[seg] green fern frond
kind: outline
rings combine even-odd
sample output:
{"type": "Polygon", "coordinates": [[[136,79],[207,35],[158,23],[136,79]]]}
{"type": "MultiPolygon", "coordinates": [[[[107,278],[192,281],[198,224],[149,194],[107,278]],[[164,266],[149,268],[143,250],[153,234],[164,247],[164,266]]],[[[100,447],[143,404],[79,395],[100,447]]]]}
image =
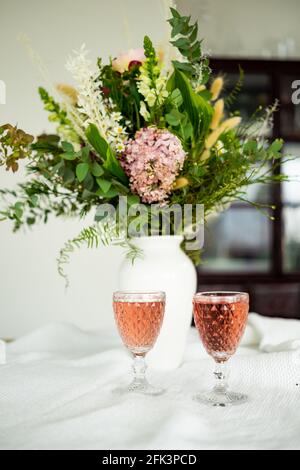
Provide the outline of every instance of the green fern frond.
{"type": "Polygon", "coordinates": [[[142,251],[131,242],[124,236],[120,236],[119,230],[116,224],[111,222],[106,222],[96,223],[89,227],[83,229],[75,238],[68,240],[60,251],[57,261],[58,273],[65,279],[66,289],[69,285],[69,279],[65,269],[66,265],[69,264],[71,254],[82,247],[93,248],[98,248],[101,243],[104,246],[115,245],[123,247],[126,251],[126,258],[134,262],[137,257],[142,257],[142,251]]]}
{"type": "Polygon", "coordinates": [[[225,100],[225,105],[230,108],[233,105],[242,89],[244,82],[244,70],[239,65],[239,77],[233,89],[230,93],[225,100]]]}

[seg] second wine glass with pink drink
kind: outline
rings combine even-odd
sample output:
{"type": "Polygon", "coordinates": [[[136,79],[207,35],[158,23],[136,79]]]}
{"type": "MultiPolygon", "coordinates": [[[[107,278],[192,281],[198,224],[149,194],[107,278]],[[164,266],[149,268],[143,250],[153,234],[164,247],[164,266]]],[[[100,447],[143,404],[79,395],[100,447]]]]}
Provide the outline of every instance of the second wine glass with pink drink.
{"type": "Polygon", "coordinates": [[[226,363],[235,352],[239,344],[245,329],[249,307],[249,297],[247,293],[235,292],[204,292],[195,294],[193,303],[194,309],[194,320],[203,344],[206,350],[213,358],[216,363],[216,366],[214,374],[216,381],[214,388],[209,392],[200,393],[194,397],[199,402],[215,406],[226,406],[241,403],[247,401],[247,396],[241,393],[235,392],[228,390],[226,371],[226,363]]]}
{"type": "Polygon", "coordinates": [[[155,387],[148,382],[146,378],[146,369],[145,356],[153,347],[159,334],[163,320],[165,308],[165,292],[122,292],[120,291],[113,294],[113,307],[116,321],[119,332],[124,344],[133,355],[133,381],[125,388],[115,390],[121,393],[124,392],[137,392],[149,395],[159,395],[165,391],[155,387]]]}

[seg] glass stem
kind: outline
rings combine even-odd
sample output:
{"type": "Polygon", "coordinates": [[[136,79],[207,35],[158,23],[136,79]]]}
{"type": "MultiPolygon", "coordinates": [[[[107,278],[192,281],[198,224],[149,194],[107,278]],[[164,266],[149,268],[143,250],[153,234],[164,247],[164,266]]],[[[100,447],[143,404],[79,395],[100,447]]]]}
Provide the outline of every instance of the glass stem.
{"type": "Polygon", "coordinates": [[[136,355],[134,355],[133,364],[132,369],[133,367],[134,381],[135,383],[140,384],[146,382],[146,371],[147,367],[144,356],[136,355]]]}
{"type": "Polygon", "coordinates": [[[214,388],[215,393],[225,394],[227,390],[228,386],[227,379],[227,364],[224,362],[219,362],[221,363],[216,363],[214,374],[216,380],[214,388]]]}

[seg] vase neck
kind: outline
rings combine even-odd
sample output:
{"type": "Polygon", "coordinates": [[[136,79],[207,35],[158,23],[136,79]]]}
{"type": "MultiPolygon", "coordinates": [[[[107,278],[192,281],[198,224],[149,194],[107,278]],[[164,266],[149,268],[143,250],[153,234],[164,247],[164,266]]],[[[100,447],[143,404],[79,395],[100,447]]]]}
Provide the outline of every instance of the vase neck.
{"type": "Polygon", "coordinates": [[[173,236],[154,236],[136,237],[131,240],[133,244],[139,248],[149,251],[168,251],[173,250],[180,247],[183,240],[183,236],[179,236],[177,235],[173,236]]]}

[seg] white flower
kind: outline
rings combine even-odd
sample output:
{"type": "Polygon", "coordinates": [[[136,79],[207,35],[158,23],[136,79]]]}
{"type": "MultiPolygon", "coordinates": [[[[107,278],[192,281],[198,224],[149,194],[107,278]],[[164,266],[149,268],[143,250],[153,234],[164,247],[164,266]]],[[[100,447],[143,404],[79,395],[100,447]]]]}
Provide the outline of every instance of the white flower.
{"type": "Polygon", "coordinates": [[[226,148],[225,150],[224,143],[221,141],[219,139],[215,145],[215,147],[218,153],[221,154],[226,153],[226,148]]]}
{"type": "Polygon", "coordinates": [[[146,105],[144,101],[141,101],[140,104],[140,113],[145,120],[146,121],[150,120],[150,114],[147,109],[146,105]]]}
{"type": "Polygon", "coordinates": [[[169,94],[166,88],[167,80],[167,76],[160,75],[160,67],[158,66],[153,69],[154,76],[151,80],[148,75],[147,64],[144,64],[140,69],[141,74],[137,85],[139,93],[144,96],[146,103],[152,108],[155,104],[162,105],[169,94]]]}
{"type": "Polygon", "coordinates": [[[155,105],[156,101],[157,98],[155,93],[154,91],[150,91],[145,97],[145,101],[149,104],[150,107],[153,107],[155,105]]]}
{"type": "Polygon", "coordinates": [[[117,143],[115,148],[117,152],[121,153],[122,152],[125,150],[125,146],[122,142],[118,142],[120,143],[117,143]]]}
{"type": "Polygon", "coordinates": [[[111,144],[114,150],[119,141],[126,140],[126,131],[120,123],[123,118],[120,112],[116,111],[113,103],[110,99],[106,99],[101,92],[102,86],[102,82],[98,79],[98,74],[91,69],[91,61],[86,58],[88,53],[83,44],[79,51],[75,52],[75,56],[68,59],[66,67],[72,74],[78,84],[78,93],[77,108],[68,106],[67,109],[69,112],[72,122],[76,121],[76,126],[81,128],[80,136],[84,139],[86,127],[91,123],[95,124],[98,128],[102,136],[111,144]]]}

